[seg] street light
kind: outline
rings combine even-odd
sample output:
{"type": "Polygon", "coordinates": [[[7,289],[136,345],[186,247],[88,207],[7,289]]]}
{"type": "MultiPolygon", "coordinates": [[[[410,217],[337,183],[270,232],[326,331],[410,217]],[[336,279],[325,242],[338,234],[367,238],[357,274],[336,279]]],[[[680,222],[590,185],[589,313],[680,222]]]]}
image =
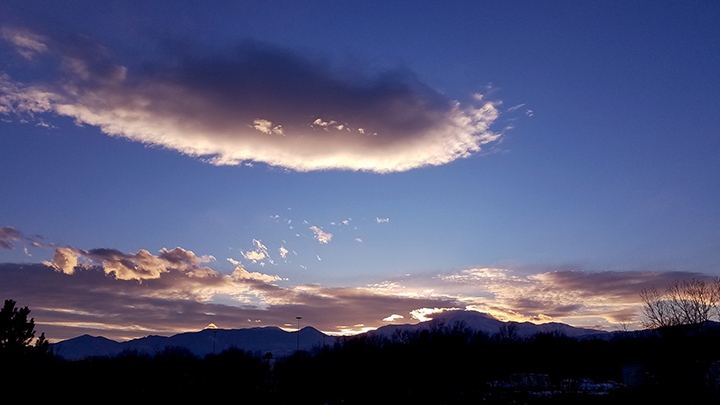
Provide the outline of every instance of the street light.
{"type": "Polygon", "coordinates": [[[299,350],[299,340],[300,324],[300,320],[303,318],[298,316],[297,318],[296,316],[297,322],[297,345],[296,352],[300,351],[299,350]]]}

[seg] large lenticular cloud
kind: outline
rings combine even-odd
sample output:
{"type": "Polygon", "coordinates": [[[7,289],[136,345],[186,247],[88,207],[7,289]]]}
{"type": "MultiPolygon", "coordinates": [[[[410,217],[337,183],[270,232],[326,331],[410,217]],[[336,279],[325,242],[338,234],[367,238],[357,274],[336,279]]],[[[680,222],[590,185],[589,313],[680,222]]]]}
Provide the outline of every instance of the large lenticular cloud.
{"type": "Polygon", "coordinates": [[[403,171],[424,166],[445,164],[480,151],[481,146],[500,137],[489,128],[499,114],[494,105],[477,96],[470,105],[463,105],[422,84],[410,74],[393,72],[366,79],[335,75],[327,68],[290,52],[255,43],[247,43],[217,56],[181,54],[134,69],[113,63],[104,48],[84,40],[62,42],[27,31],[5,28],[2,37],[31,65],[50,58],[62,73],[54,83],[18,83],[6,75],[0,75],[0,113],[30,114],[50,112],[75,118],[77,122],[97,126],[105,133],[176,150],[221,165],[236,165],[248,160],[300,171],[334,169],[385,172],[403,171]]]}

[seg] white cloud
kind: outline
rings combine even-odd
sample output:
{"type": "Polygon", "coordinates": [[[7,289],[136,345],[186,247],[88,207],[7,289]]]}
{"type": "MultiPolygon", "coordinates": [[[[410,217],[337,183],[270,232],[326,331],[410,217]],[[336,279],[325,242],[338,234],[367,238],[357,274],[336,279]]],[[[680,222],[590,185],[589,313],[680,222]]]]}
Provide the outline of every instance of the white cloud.
{"type": "Polygon", "coordinates": [[[262,119],[255,119],[253,122],[253,128],[261,132],[266,134],[270,134],[283,135],[282,127],[278,125],[274,126],[272,122],[262,119]]]}
{"type": "Polygon", "coordinates": [[[459,309],[461,308],[420,308],[414,310],[410,312],[412,318],[419,320],[421,322],[425,322],[433,319],[426,316],[428,315],[439,313],[446,311],[459,309]]]}
{"type": "Polygon", "coordinates": [[[262,281],[268,283],[276,281],[284,280],[282,278],[276,275],[270,275],[257,272],[249,272],[242,267],[238,267],[233,271],[232,276],[235,279],[249,279],[262,281]]]}
{"type": "Polygon", "coordinates": [[[52,267],[56,270],[65,274],[74,274],[75,269],[78,265],[78,259],[81,255],[81,253],[71,248],[61,247],[56,249],[53,255],[52,262],[45,261],[44,263],[52,267]]]}
{"type": "Polygon", "coordinates": [[[255,247],[255,249],[250,251],[242,252],[241,253],[245,259],[251,261],[252,263],[256,263],[265,259],[269,257],[268,250],[266,246],[262,244],[260,240],[253,239],[253,244],[255,247]]]}
{"type": "Polygon", "coordinates": [[[319,228],[315,226],[311,226],[310,228],[315,234],[316,239],[322,244],[326,244],[332,239],[333,235],[329,233],[323,231],[319,228]]]}
{"type": "Polygon", "coordinates": [[[398,319],[403,319],[404,317],[404,316],[396,314],[393,314],[385,318],[383,318],[383,321],[388,322],[392,322],[398,319]]]}
{"type": "Polygon", "coordinates": [[[65,77],[59,82],[21,84],[6,76],[0,82],[0,112],[18,114],[52,113],[74,118],[78,123],[95,126],[107,134],[172,149],[217,165],[237,165],[250,162],[261,162],[298,171],[337,169],[382,172],[404,171],[423,166],[445,164],[480,151],[482,146],[500,137],[489,128],[499,115],[495,105],[478,97],[466,104],[455,101],[421,83],[412,75],[395,72],[380,74],[373,80],[339,78],[323,66],[286,51],[257,44],[249,44],[216,57],[178,58],[175,62],[139,70],[120,65],[111,60],[106,49],[85,39],[68,44],[27,32],[22,35],[4,33],[3,38],[13,44],[25,58],[49,54],[65,77]]]}
{"type": "Polygon", "coordinates": [[[379,223],[387,223],[389,222],[389,218],[382,218],[376,217],[376,222],[379,223]]]}

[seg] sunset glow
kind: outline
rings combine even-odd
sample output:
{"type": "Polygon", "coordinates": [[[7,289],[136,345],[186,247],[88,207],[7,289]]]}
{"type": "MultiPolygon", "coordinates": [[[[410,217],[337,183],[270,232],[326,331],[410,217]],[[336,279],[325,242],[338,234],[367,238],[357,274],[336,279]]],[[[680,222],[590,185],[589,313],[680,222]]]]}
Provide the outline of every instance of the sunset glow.
{"type": "Polygon", "coordinates": [[[454,309],[484,312],[501,321],[568,324],[607,331],[642,328],[639,291],[684,279],[710,280],[720,275],[720,136],[716,97],[720,94],[717,8],[714,4],[595,3],[385,2],[202,3],[161,1],[149,8],[137,2],[112,3],[10,2],[0,13],[0,295],[31,308],[37,326],[52,342],[87,334],[121,340],[191,331],[275,326],[291,332],[306,325],[335,336],[358,334],[388,325],[417,324],[454,309]]]}

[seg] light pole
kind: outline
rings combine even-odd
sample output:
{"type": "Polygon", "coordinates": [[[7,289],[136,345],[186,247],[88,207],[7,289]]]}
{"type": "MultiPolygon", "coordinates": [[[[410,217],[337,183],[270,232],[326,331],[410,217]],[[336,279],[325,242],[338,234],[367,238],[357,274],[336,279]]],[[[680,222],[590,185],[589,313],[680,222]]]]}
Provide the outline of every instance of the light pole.
{"type": "Polygon", "coordinates": [[[296,352],[300,351],[299,350],[299,340],[300,324],[300,320],[303,318],[298,316],[297,318],[296,316],[297,322],[297,345],[296,352]]]}

